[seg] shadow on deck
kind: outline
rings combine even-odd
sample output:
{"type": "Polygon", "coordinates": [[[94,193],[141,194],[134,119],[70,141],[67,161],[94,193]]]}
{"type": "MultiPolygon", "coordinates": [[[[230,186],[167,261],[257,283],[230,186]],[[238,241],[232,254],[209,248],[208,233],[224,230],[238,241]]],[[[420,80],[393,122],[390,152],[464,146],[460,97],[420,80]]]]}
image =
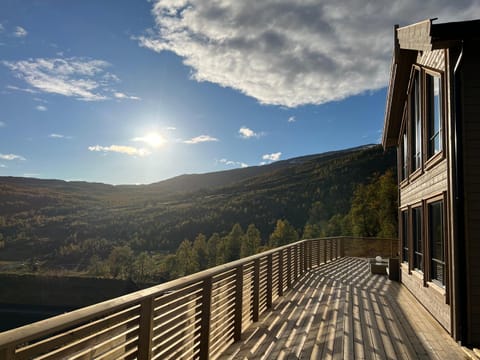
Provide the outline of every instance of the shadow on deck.
{"type": "Polygon", "coordinates": [[[449,335],[414,298],[406,288],[382,275],[371,275],[366,260],[357,258],[341,258],[318,267],[306,273],[286,295],[277,300],[271,311],[266,313],[242,335],[242,340],[231,345],[220,358],[225,359],[309,359],[464,359],[465,355],[462,350],[449,335]]]}

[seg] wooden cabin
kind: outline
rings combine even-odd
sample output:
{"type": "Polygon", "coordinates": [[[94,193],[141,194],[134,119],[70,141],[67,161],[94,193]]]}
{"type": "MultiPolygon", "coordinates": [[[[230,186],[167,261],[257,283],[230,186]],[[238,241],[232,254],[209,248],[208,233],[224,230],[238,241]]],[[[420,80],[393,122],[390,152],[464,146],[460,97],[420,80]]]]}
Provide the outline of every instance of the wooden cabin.
{"type": "Polygon", "coordinates": [[[434,20],[426,20],[409,26],[395,27],[394,50],[382,141],[384,147],[397,147],[399,194],[399,252],[401,281],[447,331],[456,340],[467,345],[480,345],[480,60],[480,20],[436,24],[434,20]]]}

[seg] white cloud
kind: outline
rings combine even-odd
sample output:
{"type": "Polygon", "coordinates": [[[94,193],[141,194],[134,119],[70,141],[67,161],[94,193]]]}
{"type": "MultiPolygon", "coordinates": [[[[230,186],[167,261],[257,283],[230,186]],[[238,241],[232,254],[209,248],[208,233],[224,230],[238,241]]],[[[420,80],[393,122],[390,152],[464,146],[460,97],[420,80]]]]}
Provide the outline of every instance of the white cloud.
{"type": "Polygon", "coordinates": [[[120,99],[127,99],[136,100],[140,100],[140,97],[127,95],[123,93],[119,92],[115,92],[114,95],[115,98],[120,99]]]}
{"type": "Polygon", "coordinates": [[[290,116],[288,119],[288,121],[289,123],[296,122],[296,117],[294,116],[290,116]]]}
{"type": "Polygon", "coordinates": [[[39,92],[37,91],[32,89],[26,88],[22,88],[15,86],[11,85],[7,85],[6,88],[10,90],[20,91],[33,94],[37,94],[39,92]]]}
{"type": "Polygon", "coordinates": [[[5,29],[3,25],[3,24],[0,23],[0,33],[4,31],[5,29]]]}
{"type": "Polygon", "coordinates": [[[0,121],[0,127],[5,127],[6,125],[6,123],[2,121],[0,121]]]}
{"type": "Polygon", "coordinates": [[[235,166],[239,167],[244,168],[248,167],[249,165],[245,163],[236,161],[228,160],[224,158],[221,159],[217,161],[219,162],[226,165],[231,166],[235,166]]]}
{"type": "Polygon", "coordinates": [[[273,161],[278,161],[280,158],[282,153],[280,152],[275,152],[277,153],[266,154],[262,156],[263,161],[264,160],[273,161]]]}
{"type": "Polygon", "coordinates": [[[0,159],[5,160],[11,161],[14,160],[26,160],[23,156],[14,154],[1,154],[0,152],[0,159]]]}
{"type": "Polygon", "coordinates": [[[140,45],[158,52],[171,51],[183,58],[185,64],[191,67],[193,78],[198,81],[207,81],[236,89],[265,103],[293,107],[305,104],[319,104],[348,97],[366,91],[379,89],[387,85],[393,45],[393,24],[405,25],[438,15],[440,21],[449,21],[463,19],[474,19],[480,17],[480,2],[473,0],[425,0],[421,2],[414,0],[399,0],[387,4],[383,1],[360,0],[356,1],[301,0],[227,0],[219,1],[155,0],[152,11],[157,27],[145,35],[136,38],[140,45]]]}
{"type": "Polygon", "coordinates": [[[16,26],[13,35],[16,37],[23,37],[27,36],[28,32],[22,27],[18,26],[16,26]]]}
{"type": "Polygon", "coordinates": [[[48,137],[58,139],[71,139],[71,136],[67,136],[62,134],[54,133],[52,133],[48,135],[48,137]]]}
{"type": "Polygon", "coordinates": [[[171,131],[175,131],[176,129],[176,127],[172,126],[168,126],[167,125],[166,130],[171,131]]]}
{"type": "Polygon", "coordinates": [[[261,134],[259,133],[257,133],[251,129],[246,127],[241,127],[238,132],[239,132],[240,136],[245,139],[252,138],[257,138],[261,136],[261,134]]]}
{"type": "Polygon", "coordinates": [[[42,105],[37,105],[36,108],[38,111],[47,111],[47,107],[42,105]]]}
{"type": "Polygon", "coordinates": [[[116,145],[104,146],[96,145],[94,146],[90,146],[89,145],[88,150],[96,152],[113,152],[125,154],[132,156],[138,156],[142,157],[150,155],[152,153],[148,150],[143,148],[137,148],[129,146],[120,145],[116,145]]]}
{"type": "Polygon", "coordinates": [[[7,168],[7,166],[3,164],[0,164],[0,168],[7,168]]]}
{"type": "Polygon", "coordinates": [[[126,98],[131,99],[138,99],[137,97],[129,96],[123,93],[117,91],[112,88],[113,84],[119,81],[117,77],[113,74],[106,72],[106,68],[111,65],[107,61],[100,60],[73,57],[69,58],[40,58],[18,61],[3,61],[2,63],[10,69],[16,77],[26,82],[31,88],[24,89],[9,85],[6,88],[34,93],[39,92],[52,93],[75,98],[79,100],[90,101],[94,101],[105,100],[114,97],[120,99],[126,98]]]}
{"type": "Polygon", "coordinates": [[[218,141],[218,139],[214,137],[207,135],[201,135],[199,136],[198,136],[188,140],[185,140],[184,143],[191,144],[195,144],[205,142],[214,142],[218,141]]]}

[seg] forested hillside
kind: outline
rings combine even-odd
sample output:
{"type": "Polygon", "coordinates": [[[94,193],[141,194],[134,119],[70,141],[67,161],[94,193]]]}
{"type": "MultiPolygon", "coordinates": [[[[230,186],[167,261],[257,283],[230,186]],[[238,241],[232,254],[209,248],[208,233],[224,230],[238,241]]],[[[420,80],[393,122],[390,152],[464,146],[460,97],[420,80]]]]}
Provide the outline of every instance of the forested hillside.
{"type": "MultiPolygon", "coordinates": [[[[207,260],[207,253],[196,262],[203,261],[202,266],[193,264],[193,270],[241,256],[241,245],[245,256],[262,247],[279,244],[271,241],[271,235],[279,226],[279,219],[298,235],[314,236],[358,232],[354,217],[363,215],[369,206],[377,211],[382,205],[368,197],[377,195],[366,185],[381,181],[379,176],[384,174],[385,190],[395,183],[394,175],[395,156],[392,152],[384,153],[380,146],[366,146],[358,148],[292,159],[262,166],[198,175],[185,175],[154,184],[138,186],[115,186],[103,184],[5,177],[0,177],[0,264],[3,270],[28,271],[75,271],[115,277],[130,277],[133,270],[124,268],[112,269],[117,264],[137,264],[143,277],[147,266],[162,264],[163,273],[159,277],[170,278],[172,271],[180,275],[191,271],[180,266],[172,256],[179,251],[191,251],[195,239],[205,237],[197,246],[214,246],[208,240],[214,235],[217,249],[223,244],[217,239],[224,239],[236,232],[239,236],[238,253],[228,255],[228,250],[215,249],[216,256],[221,258],[207,260]],[[247,250],[248,228],[253,250],[247,250]],[[361,199],[370,199],[368,204],[361,204],[361,199]]],[[[387,234],[396,228],[378,231],[387,234]]],[[[378,230],[386,226],[373,224],[378,230]]]]}

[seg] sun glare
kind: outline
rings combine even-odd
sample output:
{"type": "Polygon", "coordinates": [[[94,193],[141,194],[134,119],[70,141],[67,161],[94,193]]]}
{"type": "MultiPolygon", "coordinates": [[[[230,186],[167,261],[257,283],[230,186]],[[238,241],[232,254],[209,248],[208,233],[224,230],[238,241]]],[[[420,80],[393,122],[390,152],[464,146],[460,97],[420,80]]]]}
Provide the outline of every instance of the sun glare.
{"type": "Polygon", "coordinates": [[[157,148],[165,144],[166,140],[163,136],[157,133],[149,133],[142,137],[138,137],[133,139],[134,141],[138,141],[143,142],[154,148],[157,148]]]}

